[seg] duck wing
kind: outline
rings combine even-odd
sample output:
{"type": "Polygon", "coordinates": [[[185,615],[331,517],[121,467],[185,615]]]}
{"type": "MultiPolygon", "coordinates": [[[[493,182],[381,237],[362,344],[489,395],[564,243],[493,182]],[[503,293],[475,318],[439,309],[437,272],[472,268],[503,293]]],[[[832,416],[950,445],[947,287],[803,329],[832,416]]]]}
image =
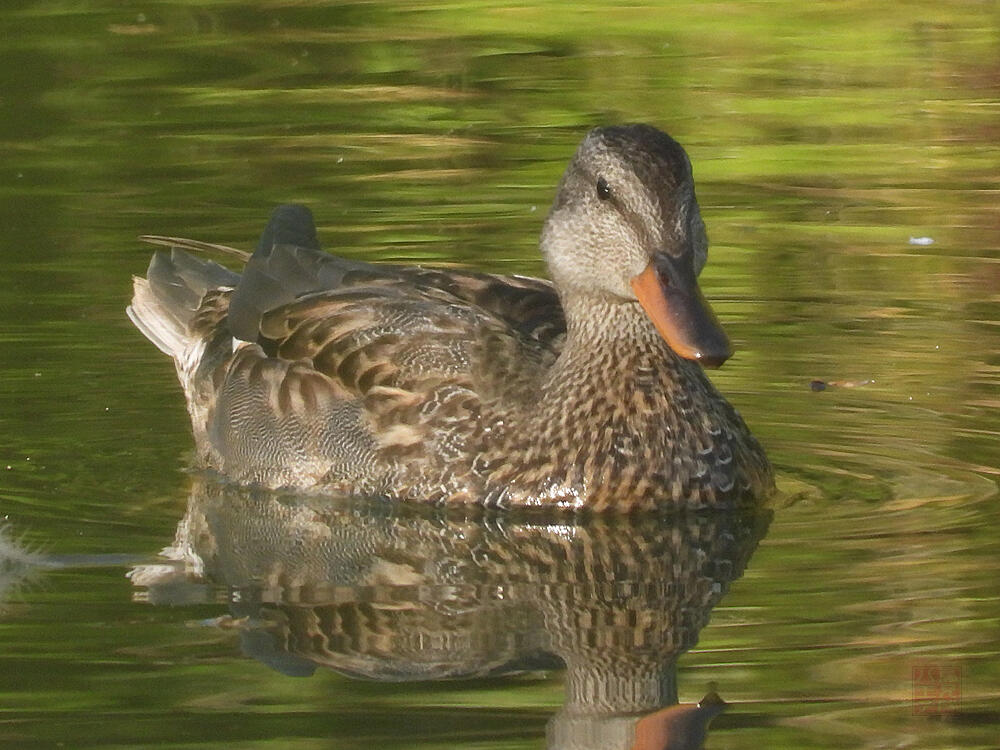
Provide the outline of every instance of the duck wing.
{"type": "Polygon", "coordinates": [[[275,210],[232,295],[228,314],[230,330],[237,339],[256,342],[263,315],[311,294],[353,287],[397,287],[397,294],[426,295],[440,301],[476,306],[544,346],[554,346],[565,331],[565,322],[557,294],[550,282],[527,277],[394,265],[377,265],[331,256],[320,249],[310,209],[300,205],[285,205],[275,210]]]}
{"type": "MultiPolygon", "coordinates": [[[[460,384],[482,398],[513,396],[511,389],[534,382],[558,354],[565,328],[560,305],[551,288],[534,279],[506,279],[490,275],[362,264],[324,256],[322,279],[336,279],[336,287],[302,293],[293,299],[259,313],[253,339],[267,355],[285,362],[305,362],[352,395],[369,394],[375,386],[430,391],[460,384]]],[[[301,248],[280,247],[272,254],[281,264],[283,258],[315,260],[301,248]]],[[[232,299],[237,301],[241,286],[237,286],[232,299]]]]}
{"type": "Polygon", "coordinates": [[[520,410],[537,398],[539,384],[560,350],[566,327],[561,307],[551,284],[535,279],[439,269],[375,265],[333,257],[312,246],[280,242],[258,247],[236,285],[207,292],[189,327],[192,336],[206,344],[185,388],[203,460],[233,478],[273,486],[321,487],[356,492],[384,492],[424,499],[476,492],[477,482],[468,463],[477,441],[503,424],[505,413],[520,410]]]}
{"type": "MultiPolygon", "coordinates": [[[[218,458],[210,461],[230,477],[277,486],[320,486],[354,492],[386,492],[421,499],[476,493],[478,484],[469,461],[486,435],[536,400],[541,381],[558,354],[558,324],[540,317],[535,303],[501,307],[506,315],[497,314],[435,284],[414,285],[412,276],[372,267],[344,270],[338,288],[311,292],[260,314],[254,343],[244,343],[200,379],[212,385],[211,423],[206,433],[218,458]]],[[[502,281],[463,278],[460,287],[464,293],[480,285],[491,289],[502,281]]],[[[210,318],[223,310],[209,304],[210,318]]],[[[540,294],[529,286],[526,297],[540,294]]]]}

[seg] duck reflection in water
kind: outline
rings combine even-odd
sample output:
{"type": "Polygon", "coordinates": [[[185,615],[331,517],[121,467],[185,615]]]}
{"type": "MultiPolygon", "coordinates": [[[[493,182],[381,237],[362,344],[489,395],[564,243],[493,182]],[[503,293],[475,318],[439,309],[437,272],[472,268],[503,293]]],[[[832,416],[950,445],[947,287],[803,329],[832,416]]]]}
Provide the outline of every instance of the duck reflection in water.
{"type": "Polygon", "coordinates": [[[240,629],[244,651],[272,668],[289,675],[307,675],[320,666],[354,677],[383,681],[431,680],[486,677],[566,665],[566,702],[548,724],[549,749],[617,748],[643,750],[700,747],[708,721],[724,707],[721,700],[711,694],[698,706],[677,706],[676,660],[695,643],[712,610],[742,571],[770,521],[767,511],[709,512],[659,516],[571,518],[554,515],[490,514],[470,509],[440,509],[375,502],[324,500],[253,492],[197,480],[173,544],[164,553],[169,563],[137,568],[131,574],[139,599],[168,604],[215,601],[218,589],[238,592],[228,617],[240,629]]]}

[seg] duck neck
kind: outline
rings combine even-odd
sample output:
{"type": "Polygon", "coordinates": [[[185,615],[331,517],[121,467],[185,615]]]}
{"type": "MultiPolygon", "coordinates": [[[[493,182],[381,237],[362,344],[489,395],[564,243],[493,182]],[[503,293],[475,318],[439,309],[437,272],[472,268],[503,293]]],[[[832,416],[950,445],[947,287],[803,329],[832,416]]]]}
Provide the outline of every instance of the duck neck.
{"type": "Polygon", "coordinates": [[[553,377],[563,381],[574,373],[589,374],[598,372],[613,376],[606,385],[617,391],[616,385],[628,388],[627,378],[623,379],[615,374],[650,367],[686,370],[686,362],[678,357],[663,340],[638,303],[601,296],[570,295],[562,299],[567,325],[567,335],[563,350],[553,370],[553,377]]]}
{"type": "Polygon", "coordinates": [[[596,298],[571,297],[564,306],[567,322],[567,336],[561,354],[550,370],[543,386],[543,407],[536,415],[539,421],[547,425],[552,441],[571,443],[579,435],[580,425],[596,424],[616,425],[614,432],[624,441],[644,435],[647,441],[669,438],[665,425],[680,423],[671,413],[685,413],[682,421],[688,419],[693,399],[707,404],[713,387],[698,364],[679,357],[661,337],[638,303],[596,298]]]}
{"type": "Polygon", "coordinates": [[[546,496],[571,505],[580,503],[581,491],[594,509],[613,507],[653,508],[665,497],[683,498],[690,475],[672,470],[678,460],[683,468],[695,465],[692,453],[703,445],[700,435],[701,413],[711,409],[718,398],[698,364],[678,357],[663,340],[637,303],[571,297],[565,306],[568,334],[558,359],[549,370],[539,392],[512,433],[522,444],[524,435],[534,436],[531,441],[511,450],[524,452],[515,464],[535,470],[529,477],[532,497],[546,496]],[[669,487],[654,482],[671,470],[669,487]]]}

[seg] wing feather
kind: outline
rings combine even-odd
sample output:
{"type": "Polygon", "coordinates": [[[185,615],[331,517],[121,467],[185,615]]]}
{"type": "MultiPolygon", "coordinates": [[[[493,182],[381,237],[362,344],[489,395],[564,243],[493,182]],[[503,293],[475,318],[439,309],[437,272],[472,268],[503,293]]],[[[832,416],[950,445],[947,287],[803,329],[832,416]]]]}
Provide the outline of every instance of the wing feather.
{"type": "Polygon", "coordinates": [[[495,405],[529,402],[561,345],[565,324],[558,298],[548,281],[452,270],[374,265],[332,257],[315,248],[274,244],[267,253],[255,252],[234,289],[209,290],[192,321],[192,331],[211,343],[199,376],[206,409],[210,411],[206,440],[211,463],[235,478],[275,485],[304,483],[377,492],[389,486],[404,491],[408,482],[418,494],[436,482],[458,481],[427,476],[441,468],[440,456],[467,449],[496,418],[495,405]],[[243,343],[234,347],[230,334],[243,343]]]}

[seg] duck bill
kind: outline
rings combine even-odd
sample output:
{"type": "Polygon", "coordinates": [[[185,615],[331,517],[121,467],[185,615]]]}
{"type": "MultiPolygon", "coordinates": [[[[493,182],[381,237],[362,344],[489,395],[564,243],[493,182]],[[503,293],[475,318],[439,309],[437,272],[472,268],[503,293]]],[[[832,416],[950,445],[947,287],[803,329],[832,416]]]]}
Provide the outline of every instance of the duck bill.
{"type": "Polygon", "coordinates": [[[642,307],[660,334],[675,353],[682,357],[700,362],[704,367],[718,367],[732,355],[729,340],[701,292],[693,270],[684,258],[675,258],[663,253],[657,253],[642,273],[631,280],[631,286],[642,307]]]}

